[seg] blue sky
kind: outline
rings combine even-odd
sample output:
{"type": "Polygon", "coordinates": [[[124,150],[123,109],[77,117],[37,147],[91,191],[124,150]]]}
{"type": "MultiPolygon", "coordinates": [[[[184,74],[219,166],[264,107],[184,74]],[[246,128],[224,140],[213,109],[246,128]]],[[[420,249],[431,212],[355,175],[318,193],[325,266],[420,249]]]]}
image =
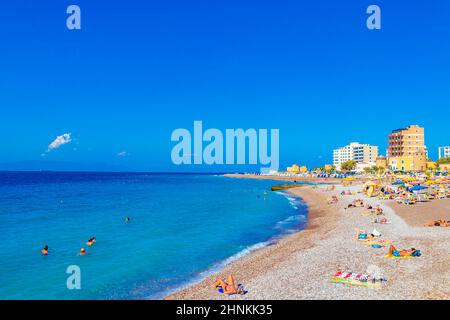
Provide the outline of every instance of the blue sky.
{"type": "Polygon", "coordinates": [[[251,167],[174,166],[169,155],[174,144],[169,139],[175,128],[192,128],[194,120],[202,120],[205,128],[280,128],[280,161],[282,167],[292,163],[314,166],[330,162],[333,148],[355,141],[379,145],[384,154],[388,132],[413,123],[426,128],[426,141],[432,158],[436,158],[438,145],[450,145],[450,3],[446,1],[391,0],[323,1],[155,1],[49,0],[29,1],[18,0],[2,3],[0,13],[0,169],[23,168],[76,170],[81,168],[150,171],[206,171],[251,170],[251,167]],[[71,4],[78,4],[82,11],[82,31],[69,31],[66,27],[66,7],[71,4]],[[372,4],[380,5],[382,12],[382,29],[374,31],[366,29],[366,8],[372,4]],[[72,132],[71,142],[42,156],[56,136],[72,132]],[[125,150],[126,156],[117,156],[125,150]]]}

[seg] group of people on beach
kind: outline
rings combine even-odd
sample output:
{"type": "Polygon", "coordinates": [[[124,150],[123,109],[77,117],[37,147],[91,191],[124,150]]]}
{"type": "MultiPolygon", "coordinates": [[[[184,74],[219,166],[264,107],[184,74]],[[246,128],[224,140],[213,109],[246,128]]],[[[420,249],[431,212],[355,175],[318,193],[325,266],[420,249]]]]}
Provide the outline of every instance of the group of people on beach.
{"type": "MultiPolygon", "coordinates": [[[[372,215],[383,216],[380,218],[378,218],[373,221],[375,223],[381,223],[386,224],[391,223],[384,217],[384,212],[380,205],[378,205],[374,208],[371,204],[364,205],[364,201],[361,199],[356,199],[344,209],[350,208],[354,208],[358,207],[365,208],[367,211],[362,215],[372,215]]],[[[379,240],[382,234],[378,232],[378,230],[374,229],[371,234],[367,234],[364,230],[359,230],[357,233],[357,240],[367,242],[374,248],[380,248],[393,241],[389,240],[379,240]]],[[[388,258],[396,258],[417,257],[421,256],[421,251],[414,248],[409,249],[397,250],[394,245],[390,245],[389,252],[386,256],[388,258]]]]}
{"type": "MultiPolygon", "coordinates": [[[[46,244],[41,250],[41,254],[45,256],[49,254],[49,246],[46,244]]],[[[92,246],[97,240],[96,241],[96,237],[90,237],[86,243],[88,246],[92,246]]],[[[85,248],[81,248],[78,254],[79,256],[83,256],[87,254],[87,252],[85,248]]],[[[127,223],[131,221],[130,217],[127,217],[123,220],[127,223]]]]}

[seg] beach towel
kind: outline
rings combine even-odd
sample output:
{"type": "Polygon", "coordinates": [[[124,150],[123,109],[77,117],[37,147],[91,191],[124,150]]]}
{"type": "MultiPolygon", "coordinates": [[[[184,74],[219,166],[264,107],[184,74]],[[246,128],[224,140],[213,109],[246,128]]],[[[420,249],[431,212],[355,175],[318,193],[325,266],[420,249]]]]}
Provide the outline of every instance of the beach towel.
{"type": "Polygon", "coordinates": [[[394,241],[392,240],[374,240],[370,241],[370,240],[365,242],[361,242],[366,245],[371,245],[369,246],[378,245],[384,247],[387,245],[392,243],[394,241]]]}
{"type": "Polygon", "coordinates": [[[333,277],[329,279],[329,282],[334,283],[338,283],[355,286],[362,286],[366,287],[373,286],[380,286],[382,281],[386,281],[384,275],[371,275],[358,273],[348,272],[337,272],[333,277]]]}
{"type": "Polygon", "coordinates": [[[369,216],[371,215],[384,216],[384,213],[382,212],[372,211],[374,212],[365,212],[361,213],[361,216],[369,216]]]}
{"type": "Polygon", "coordinates": [[[387,254],[383,257],[388,258],[400,259],[409,258],[413,258],[413,256],[396,256],[388,254],[387,254]]]}
{"type": "Polygon", "coordinates": [[[421,251],[413,248],[410,250],[404,250],[398,251],[392,244],[389,249],[389,253],[385,255],[385,258],[395,258],[400,259],[407,258],[420,257],[421,255],[421,251]]]}
{"type": "Polygon", "coordinates": [[[384,219],[376,219],[372,222],[374,223],[383,224],[390,224],[393,222],[386,220],[388,219],[382,218],[384,219]]]}

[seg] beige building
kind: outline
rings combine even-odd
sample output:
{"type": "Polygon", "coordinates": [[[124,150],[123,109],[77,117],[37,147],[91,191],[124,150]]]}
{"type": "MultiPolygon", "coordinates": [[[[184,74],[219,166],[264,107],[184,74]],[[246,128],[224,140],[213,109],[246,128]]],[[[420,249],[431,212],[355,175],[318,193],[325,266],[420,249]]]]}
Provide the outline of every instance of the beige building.
{"type": "Polygon", "coordinates": [[[416,125],[411,125],[405,128],[393,130],[391,134],[388,137],[388,149],[387,153],[389,166],[392,170],[413,171],[424,171],[427,167],[427,150],[425,144],[425,135],[424,128],[416,125]]]}
{"type": "Polygon", "coordinates": [[[290,167],[287,167],[287,172],[293,173],[297,173],[300,172],[300,166],[296,164],[294,164],[290,167]]]}
{"type": "Polygon", "coordinates": [[[384,156],[381,155],[377,157],[376,162],[376,166],[380,168],[387,168],[388,166],[387,162],[387,158],[384,156]]]}

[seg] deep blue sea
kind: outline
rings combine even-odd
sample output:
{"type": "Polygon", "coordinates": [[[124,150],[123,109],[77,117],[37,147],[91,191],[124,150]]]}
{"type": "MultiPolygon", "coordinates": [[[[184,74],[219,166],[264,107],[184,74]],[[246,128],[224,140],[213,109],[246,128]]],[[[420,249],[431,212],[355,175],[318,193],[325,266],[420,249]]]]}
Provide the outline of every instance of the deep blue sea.
{"type": "Polygon", "coordinates": [[[7,172],[0,172],[0,299],[127,299],[160,298],[176,288],[200,279],[229,261],[259,246],[268,245],[284,234],[303,229],[307,221],[307,208],[302,201],[281,192],[271,192],[270,187],[278,182],[247,179],[235,179],[211,175],[120,173],[7,172]],[[67,276],[66,270],[69,265],[78,265],[81,271],[81,290],[68,290],[66,284],[67,276]],[[86,246],[86,240],[94,236],[98,240],[92,247],[86,246]],[[43,256],[40,251],[46,243],[49,247],[49,256],[43,256]],[[89,254],[77,256],[83,246],[89,254]],[[126,216],[132,218],[128,224],[124,220],[126,216]]]}

